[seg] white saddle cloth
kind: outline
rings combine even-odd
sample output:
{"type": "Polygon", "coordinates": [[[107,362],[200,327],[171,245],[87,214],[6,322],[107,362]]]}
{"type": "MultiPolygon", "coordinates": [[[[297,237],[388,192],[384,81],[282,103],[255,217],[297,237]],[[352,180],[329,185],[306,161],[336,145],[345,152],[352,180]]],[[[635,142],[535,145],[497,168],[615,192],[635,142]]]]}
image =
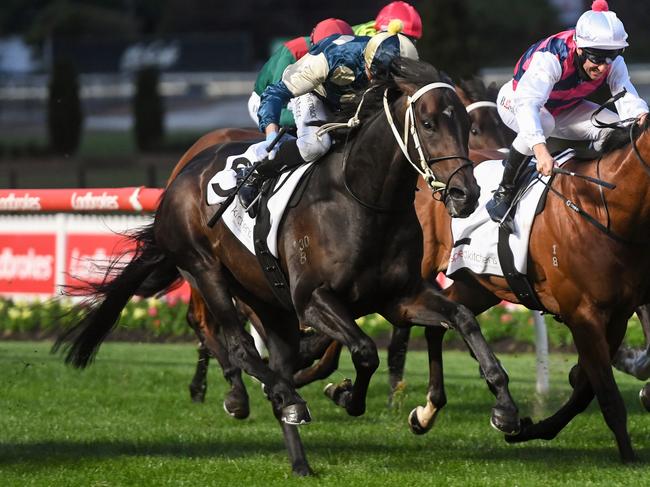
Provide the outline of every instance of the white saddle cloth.
{"type": "MultiPolygon", "coordinates": [[[[476,274],[490,274],[503,277],[503,273],[499,260],[497,249],[499,225],[492,221],[486,209],[486,204],[492,197],[501,180],[504,168],[501,160],[493,160],[480,163],[474,168],[474,174],[481,189],[478,208],[467,218],[452,218],[452,234],[454,243],[446,273],[452,279],[455,272],[463,268],[467,268],[476,274]]],[[[516,269],[521,273],[526,273],[527,263],[528,243],[537,205],[549,178],[539,175],[528,186],[522,199],[517,206],[514,221],[514,231],[509,237],[509,245],[512,250],[516,269]]],[[[573,156],[574,150],[567,150],[554,159],[561,165],[573,156]]],[[[536,162],[533,157],[531,164],[536,162]]]]}
{"type": "MultiPolygon", "coordinates": [[[[276,184],[274,190],[278,189],[268,201],[268,206],[270,213],[271,228],[267,240],[267,245],[271,253],[277,258],[277,231],[285,209],[295,189],[303,175],[313,163],[309,163],[299,167],[291,172],[283,173],[276,184]]],[[[236,186],[236,171],[232,169],[234,161],[243,157],[252,163],[258,160],[254,151],[256,149],[249,148],[244,154],[228,157],[225,168],[219,172],[208,182],[207,193],[207,202],[209,206],[223,202],[227,196],[222,196],[236,186]],[[217,184],[221,189],[218,195],[213,188],[212,184],[217,184]]],[[[256,219],[251,218],[240,203],[239,198],[235,198],[223,214],[222,219],[231,232],[242,242],[251,253],[255,254],[253,236],[253,231],[256,219]]]]}

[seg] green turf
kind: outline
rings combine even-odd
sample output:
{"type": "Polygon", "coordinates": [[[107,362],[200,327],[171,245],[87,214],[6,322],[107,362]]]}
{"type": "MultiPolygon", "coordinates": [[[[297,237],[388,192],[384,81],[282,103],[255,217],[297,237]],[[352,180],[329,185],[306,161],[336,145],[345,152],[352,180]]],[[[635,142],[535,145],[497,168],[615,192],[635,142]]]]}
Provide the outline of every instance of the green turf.
{"type": "MultiPolygon", "coordinates": [[[[252,403],[251,418],[236,422],[224,414],[220,404],[226,387],[216,366],[212,368],[206,404],[194,404],[188,399],[187,386],[193,372],[195,353],[192,345],[127,344],[109,343],[103,346],[95,364],[84,372],[65,367],[60,357],[49,355],[49,343],[0,342],[0,481],[1,486],[52,485],[114,486],[129,485],[215,485],[219,486],[282,485],[408,486],[423,485],[643,485],[647,480],[650,447],[648,414],[642,411],[635,396],[642,383],[617,373],[616,377],[628,407],[628,426],[641,461],[632,467],[620,465],[612,435],[594,404],[551,442],[536,441],[521,445],[508,445],[488,424],[493,399],[478,376],[476,364],[463,352],[449,352],[444,355],[448,404],[431,433],[420,437],[410,434],[405,419],[412,407],[423,402],[427,372],[425,352],[409,353],[406,374],[408,384],[393,411],[386,408],[387,383],[385,354],[370,390],[366,415],[353,419],[331,404],[321,393],[323,383],[314,384],[301,391],[311,408],[314,422],[301,430],[308,457],[317,477],[305,479],[292,478],[278,427],[258,385],[247,380],[252,403]]],[[[534,355],[501,355],[511,377],[511,389],[523,413],[538,419],[557,408],[569,393],[565,377],[574,360],[572,356],[552,355],[551,392],[544,400],[534,393],[534,355]]],[[[350,359],[344,355],[341,369],[332,376],[336,381],[351,374],[350,359]]]]}

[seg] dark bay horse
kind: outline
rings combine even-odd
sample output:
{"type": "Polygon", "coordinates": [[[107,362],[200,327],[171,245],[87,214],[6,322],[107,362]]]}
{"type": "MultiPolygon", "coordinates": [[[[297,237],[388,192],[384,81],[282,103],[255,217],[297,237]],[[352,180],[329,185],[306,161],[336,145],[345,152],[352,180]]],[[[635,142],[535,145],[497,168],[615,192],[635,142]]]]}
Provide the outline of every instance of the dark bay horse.
{"type": "Polygon", "coordinates": [[[355,381],[338,386],[334,400],[352,416],[363,415],[368,384],[379,362],[376,346],[356,325],[354,318],[378,311],[396,326],[452,327],[459,331],[480,363],[491,391],[497,397],[490,422],[503,432],[516,433],[520,423],[516,406],[508,390],[508,377],[488,347],[470,310],[442,296],[431,284],[421,279],[422,233],[412,201],[419,173],[436,189],[450,216],[466,216],[475,209],[479,192],[467,154],[468,115],[452,87],[443,82],[435,68],[423,62],[400,59],[393,63],[390,77],[376,80],[366,93],[359,113],[360,125],[346,132],[334,149],[315,165],[299,202],[286,211],[278,240],[279,262],[288,280],[294,309],[286,310],[273,294],[255,257],[235,238],[221,221],[213,229],[206,225],[216,209],[205,204],[206,182],[225,165],[227,156],[241,154],[247,145],[232,143],[205,150],[179,173],[163,194],[153,223],[133,235],[138,247],[132,260],[121,269],[109,269],[105,281],[90,288],[91,301],[82,320],[58,340],[55,349],[65,345],[67,362],[77,367],[86,367],[118,320],[121,311],[133,294],[150,295],[165,291],[183,276],[199,291],[220,330],[207,329],[206,342],[210,347],[218,334],[223,341],[232,364],[261,381],[282,429],[294,474],[305,475],[311,473],[296,426],[312,420],[306,404],[295,389],[292,378],[299,349],[299,323],[306,323],[349,348],[356,371],[355,381]],[[264,325],[269,351],[268,365],[260,358],[235,309],[233,297],[249,305],[264,325]],[[306,255],[302,255],[294,243],[309,238],[306,255]]]}
{"type": "MultiPolygon", "coordinates": [[[[470,78],[453,85],[470,118],[469,139],[469,149],[497,149],[509,146],[515,134],[501,120],[497,112],[496,101],[498,89],[494,83],[487,87],[479,77],[470,78]]],[[[297,387],[326,377],[338,367],[338,361],[342,345],[336,342],[328,342],[312,337],[302,345],[303,364],[310,364],[317,359],[321,359],[316,364],[296,374],[295,378],[297,387]]],[[[245,140],[259,140],[260,132],[254,129],[217,129],[201,137],[182,157],[169,178],[168,184],[172,181],[184,166],[203,150],[217,143],[245,140]]],[[[231,388],[224,401],[224,408],[232,416],[239,419],[247,417],[249,409],[246,390],[236,369],[232,367],[226,355],[221,350],[216,357],[231,388]]],[[[402,380],[410,331],[410,327],[394,328],[388,352],[389,382],[390,386],[389,401],[402,380]]],[[[207,368],[210,358],[210,353],[207,347],[199,342],[197,367],[189,388],[192,399],[203,402],[207,388],[207,368]]],[[[202,321],[210,318],[199,295],[193,290],[188,317],[188,321],[195,330],[200,330],[206,326],[202,321]]],[[[264,332],[255,316],[251,314],[246,314],[262,337],[264,332]]],[[[435,286],[435,276],[431,280],[435,286]]]]}
{"type": "MultiPolygon", "coordinates": [[[[552,439],[596,397],[605,420],[615,437],[621,459],[626,462],[636,459],[626,426],[626,408],[613,376],[611,362],[625,334],[628,320],[637,306],[650,301],[650,282],[646,279],[650,268],[650,256],[647,251],[650,240],[650,133],[647,119],[643,127],[619,128],[612,132],[605,143],[602,156],[589,162],[569,161],[564,167],[572,171],[616,183],[616,189],[601,194],[597,186],[576,178],[557,176],[553,179],[545,208],[535,219],[530,237],[528,264],[529,276],[543,305],[569,327],[578,353],[578,362],[568,376],[574,391],[568,401],[553,415],[536,423],[527,418],[523,420],[520,434],[505,438],[511,443],[537,439],[552,439]],[[567,206],[569,200],[610,230],[604,231],[567,206]],[[616,276],[602,280],[596,276],[616,276]]],[[[474,274],[464,270],[445,293],[450,298],[469,307],[476,315],[503,300],[518,302],[504,278],[474,274]]],[[[452,244],[449,220],[440,207],[418,196],[416,206],[420,219],[430,221],[430,225],[423,226],[425,246],[429,248],[423,264],[426,273],[446,270],[452,244]]],[[[427,429],[436,412],[446,403],[442,379],[442,333],[433,330],[427,334],[431,355],[439,365],[430,369],[439,372],[431,376],[427,405],[414,413],[414,420],[423,431],[427,429]]]]}

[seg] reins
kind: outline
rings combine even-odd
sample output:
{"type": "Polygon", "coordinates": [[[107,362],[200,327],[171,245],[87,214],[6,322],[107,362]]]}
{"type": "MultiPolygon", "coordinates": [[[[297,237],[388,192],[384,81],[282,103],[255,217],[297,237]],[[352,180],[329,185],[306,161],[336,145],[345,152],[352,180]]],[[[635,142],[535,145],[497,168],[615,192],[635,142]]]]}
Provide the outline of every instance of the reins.
{"type": "MultiPolygon", "coordinates": [[[[615,185],[608,186],[600,183],[604,183],[600,180],[600,169],[601,155],[596,162],[597,179],[583,176],[583,178],[598,185],[602,203],[607,217],[607,225],[604,225],[568,198],[551,186],[550,182],[546,184],[550,191],[557,196],[564,200],[565,206],[577,213],[596,228],[609,237],[618,242],[628,245],[647,245],[650,241],[634,241],[621,236],[611,230],[611,220],[607,203],[603,189],[603,185],[609,189],[614,189],[615,185]]],[[[641,164],[649,178],[650,176],[650,166],[643,158],[637,146],[634,134],[637,118],[630,118],[610,123],[602,122],[596,118],[598,114],[608,106],[611,105],[626,94],[626,90],[624,89],[609,99],[604,103],[592,114],[591,119],[593,125],[599,128],[620,128],[629,123],[629,135],[631,146],[636,157],[641,164]]],[[[556,171],[557,173],[581,176],[568,171],[564,172],[556,171]]]]}

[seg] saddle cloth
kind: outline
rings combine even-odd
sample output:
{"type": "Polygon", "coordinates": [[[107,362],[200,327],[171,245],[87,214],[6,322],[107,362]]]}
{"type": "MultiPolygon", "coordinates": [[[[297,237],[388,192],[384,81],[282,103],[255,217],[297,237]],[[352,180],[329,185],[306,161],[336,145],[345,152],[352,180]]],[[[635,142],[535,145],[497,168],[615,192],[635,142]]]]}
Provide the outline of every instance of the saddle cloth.
{"type": "MultiPolygon", "coordinates": [[[[272,255],[277,258],[277,232],[285,209],[296,187],[304,174],[313,163],[300,166],[292,171],[281,174],[273,189],[273,194],[268,201],[268,207],[270,214],[271,227],[267,239],[267,245],[272,255]]],[[[207,186],[206,198],[208,205],[218,204],[224,201],[236,185],[236,169],[244,165],[252,164],[258,160],[250,148],[243,154],[228,157],[224,169],[211,178],[207,186]],[[216,192],[213,184],[217,186],[216,192]]],[[[255,254],[253,234],[256,219],[251,218],[240,203],[239,198],[235,198],[223,214],[222,219],[228,228],[251,253],[255,254]]]]}
{"type": "MultiPolygon", "coordinates": [[[[446,274],[453,279],[453,274],[462,268],[466,268],[477,274],[487,274],[503,276],[497,250],[499,227],[497,222],[492,221],[486,209],[487,202],[491,199],[501,180],[504,168],[501,160],[490,160],[478,164],[473,171],[481,190],[478,208],[467,218],[452,218],[452,227],[453,245],[446,274]]],[[[509,244],[513,254],[515,267],[522,274],[526,274],[529,237],[538,203],[549,179],[537,173],[527,187],[521,200],[518,204],[514,218],[514,231],[509,236],[509,244]]],[[[561,165],[573,156],[574,150],[566,150],[554,158],[561,165]]],[[[533,157],[528,165],[535,165],[537,161],[533,157]]]]}

